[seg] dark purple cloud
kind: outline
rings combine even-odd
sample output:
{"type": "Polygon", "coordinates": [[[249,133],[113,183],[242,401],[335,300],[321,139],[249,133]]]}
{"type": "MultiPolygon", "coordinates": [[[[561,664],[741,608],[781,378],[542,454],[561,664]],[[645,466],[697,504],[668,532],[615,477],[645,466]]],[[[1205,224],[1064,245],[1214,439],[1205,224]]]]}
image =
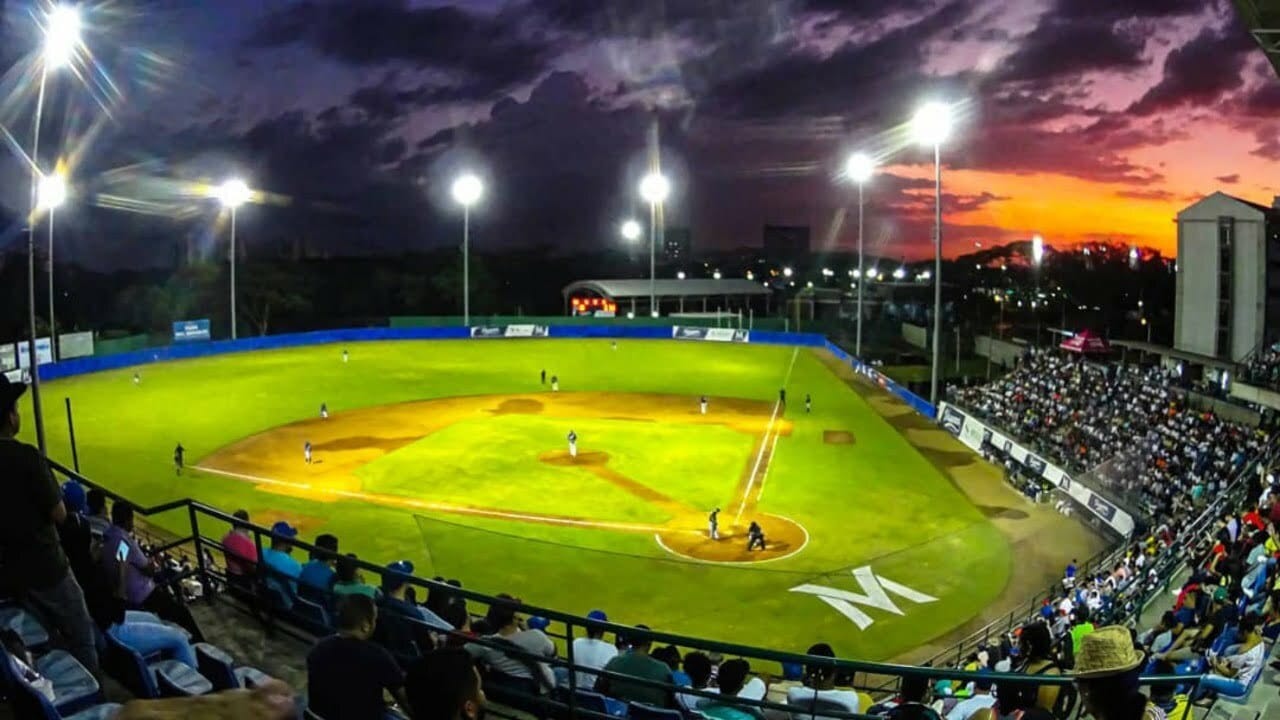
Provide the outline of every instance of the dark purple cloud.
{"type": "Polygon", "coordinates": [[[1151,115],[1187,105],[1207,106],[1216,102],[1228,93],[1241,87],[1244,82],[1244,71],[1247,55],[1258,50],[1255,41],[1245,29],[1234,23],[1224,29],[1206,28],[1185,45],[1173,49],[1166,58],[1161,80],[1129,108],[1129,112],[1139,115],[1151,115]]]}

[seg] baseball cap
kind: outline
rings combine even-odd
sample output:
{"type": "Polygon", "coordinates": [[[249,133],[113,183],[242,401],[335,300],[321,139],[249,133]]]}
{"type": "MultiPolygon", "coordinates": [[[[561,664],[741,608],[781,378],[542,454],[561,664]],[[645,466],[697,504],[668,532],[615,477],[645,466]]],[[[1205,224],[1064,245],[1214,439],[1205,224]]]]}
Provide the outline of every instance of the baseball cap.
{"type": "Polygon", "coordinates": [[[271,535],[286,538],[295,538],[298,534],[298,530],[292,526],[287,522],[282,520],[273,524],[271,528],[271,535]]]}
{"type": "Polygon", "coordinates": [[[586,617],[589,620],[604,622],[608,622],[608,618],[605,612],[597,609],[589,612],[586,617]]]}
{"type": "Polygon", "coordinates": [[[0,409],[6,410],[10,408],[22,394],[26,391],[27,387],[25,384],[11,382],[6,375],[0,372],[0,409]]]}
{"type": "Polygon", "coordinates": [[[62,489],[63,498],[67,508],[70,512],[82,514],[87,510],[87,496],[84,487],[74,480],[69,480],[62,485],[62,489]]]}
{"type": "Polygon", "coordinates": [[[414,566],[412,562],[408,560],[401,560],[390,563],[386,566],[387,570],[395,573],[399,573],[407,575],[412,575],[414,572],[414,566]]]}
{"type": "Polygon", "coordinates": [[[527,621],[526,624],[529,629],[544,630],[551,624],[547,618],[539,616],[530,616],[527,621]]]}

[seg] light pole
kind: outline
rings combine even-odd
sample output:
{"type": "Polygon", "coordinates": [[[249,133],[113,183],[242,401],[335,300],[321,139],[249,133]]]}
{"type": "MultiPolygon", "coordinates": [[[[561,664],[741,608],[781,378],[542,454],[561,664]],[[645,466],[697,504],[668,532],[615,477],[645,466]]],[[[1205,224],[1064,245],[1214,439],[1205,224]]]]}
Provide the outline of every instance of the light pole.
{"type": "Polygon", "coordinates": [[[649,204],[650,208],[650,309],[651,315],[656,316],[657,312],[656,297],[656,243],[657,209],[658,205],[664,202],[670,193],[670,184],[666,177],[656,171],[648,174],[641,180],[639,191],[642,199],[649,204]]]}
{"type": "Polygon", "coordinates": [[[42,29],[44,34],[43,60],[33,123],[31,201],[32,214],[28,219],[28,328],[30,337],[28,347],[28,365],[37,443],[41,456],[47,456],[47,448],[44,428],[36,347],[35,268],[34,216],[38,205],[39,184],[43,176],[39,169],[39,142],[48,73],[72,62],[81,45],[81,21],[79,13],[75,8],[67,6],[55,6],[45,16],[42,29]]]}
{"type": "Polygon", "coordinates": [[[952,124],[952,111],[949,105],[938,102],[928,102],[917,111],[912,120],[912,133],[919,144],[933,147],[935,171],[935,226],[934,230],[935,270],[934,274],[935,292],[932,363],[931,374],[930,399],[936,408],[939,398],[939,382],[941,323],[941,296],[942,274],[941,270],[942,234],[941,179],[940,146],[948,137],[952,124]]]}
{"type": "Polygon", "coordinates": [[[863,313],[864,225],[864,187],[874,171],[874,160],[864,153],[855,153],[849,157],[846,166],[846,175],[858,186],[858,272],[857,295],[857,313],[855,354],[860,360],[862,357],[861,349],[863,313]]]}
{"type": "Polygon", "coordinates": [[[55,313],[54,256],[54,217],[56,209],[64,203],[67,197],[67,185],[64,177],[60,172],[56,171],[41,178],[37,187],[37,209],[48,212],[48,275],[49,320],[52,358],[56,363],[58,358],[57,335],[55,313]]]}
{"type": "Polygon", "coordinates": [[[453,181],[451,193],[455,201],[463,207],[464,217],[463,250],[464,278],[463,296],[464,326],[470,326],[469,313],[469,212],[472,205],[479,200],[483,193],[484,187],[482,181],[475,175],[471,173],[465,173],[453,181]]]}
{"type": "Polygon", "coordinates": [[[1036,234],[1032,240],[1032,254],[1035,283],[1034,298],[1032,304],[1032,308],[1036,318],[1037,328],[1036,345],[1041,344],[1041,320],[1038,302],[1040,298],[1040,275],[1042,263],[1044,255],[1044,241],[1042,235],[1036,234]]]}
{"type": "Polygon", "coordinates": [[[229,262],[230,272],[230,319],[231,339],[237,339],[237,304],[236,281],[236,224],[238,208],[250,199],[251,191],[245,181],[237,178],[225,180],[215,191],[215,195],[223,207],[230,211],[230,222],[229,262]]]}

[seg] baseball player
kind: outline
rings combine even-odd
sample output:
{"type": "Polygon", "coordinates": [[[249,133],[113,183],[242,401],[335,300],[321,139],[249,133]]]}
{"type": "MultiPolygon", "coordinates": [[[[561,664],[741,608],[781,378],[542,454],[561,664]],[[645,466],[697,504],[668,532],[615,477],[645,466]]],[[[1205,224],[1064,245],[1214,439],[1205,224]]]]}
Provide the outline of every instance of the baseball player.
{"type": "Polygon", "coordinates": [[[611,342],[611,346],[612,350],[616,351],[618,347],[617,341],[616,340],[612,340],[611,342]]]}
{"type": "Polygon", "coordinates": [[[342,360],[344,364],[348,363],[349,357],[348,349],[344,348],[342,352],[342,360]]]}
{"type": "Polygon", "coordinates": [[[786,392],[785,388],[780,388],[779,393],[779,403],[785,407],[786,401],[786,392]]]}
{"type": "Polygon", "coordinates": [[[811,399],[810,395],[806,392],[805,399],[805,412],[810,414],[811,410],[811,399]]]}
{"type": "Polygon", "coordinates": [[[567,436],[569,454],[572,460],[577,458],[577,441],[578,437],[575,432],[571,429],[567,436]]]}
{"type": "Polygon", "coordinates": [[[702,415],[706,415],[708,407],[708,400],[707,396],[703,395],[700,399],[700,411],[702,415]]]}
{"type": "Polygon", "coordinates": [[[135,386],[140,385],[140,372],[135,372],[133,375],[133,382],[135,386]]]}
{"type": "Polygon", "coordinates": [[[551,378],[551,388],[553,392],[558,392],[558,376],[553,375],[551,378]]]}
{"type": "Polygon", "coordinates": [[[327,420],[328,416],[328,411],[326,403],[322,402],[320,406],[320,414],[321,418],[327,420]]]}
{"type": "Polygon", "coordinates": [[[757,548],[761,549],[766,549],[766,539],[762,528],[755,521],[751,521],[748,531],[748,544],[747,546],[748,552],[757,548]]]}
{"type": "Polygon", "coordinates": [[[309,440],[304,442],[304,458],[306,464],[312,464],[312,445],[309,440]]]}
{"type": "Polygon", "coordinates": [[[708,516],[709,535],[712,540],[719,540],[718,525],[718,515],[721,510],[717,506],[708,516]]]}
{"type": "Polygon", "coordinates": [[[545,385],[547,381],[547,374],[545,369],[542,369],[540,376],[540,384],[545,385]]]}
{"type": "Polygon", "coordinates": [[[173,452],[173,459],[175,467],[175,471],[176,475],[181,475],[184,467],[184,457],[185,449],[179,442],[176,446],[173,452]]]}

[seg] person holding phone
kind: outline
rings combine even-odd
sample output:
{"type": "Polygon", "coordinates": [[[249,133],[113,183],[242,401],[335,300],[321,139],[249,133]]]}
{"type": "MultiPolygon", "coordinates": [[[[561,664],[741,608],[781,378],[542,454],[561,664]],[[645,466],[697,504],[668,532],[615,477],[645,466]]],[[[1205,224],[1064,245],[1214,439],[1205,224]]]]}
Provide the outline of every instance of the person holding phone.
{"type": "Polygon", "coordinates": [[[102,564],[108,578],[118,582],[119,591],[128,609],[149,611],[162,619],[178,624],[190,634],[193,642],[203,642],[203,636],[187,608],[177,600],[168,588],[157,584],[155,579],[162,571],[160,564],[145,554],[133,534],[135,507],[121,499],[111,507],[112,525],[103,535],[102,564]]]}

